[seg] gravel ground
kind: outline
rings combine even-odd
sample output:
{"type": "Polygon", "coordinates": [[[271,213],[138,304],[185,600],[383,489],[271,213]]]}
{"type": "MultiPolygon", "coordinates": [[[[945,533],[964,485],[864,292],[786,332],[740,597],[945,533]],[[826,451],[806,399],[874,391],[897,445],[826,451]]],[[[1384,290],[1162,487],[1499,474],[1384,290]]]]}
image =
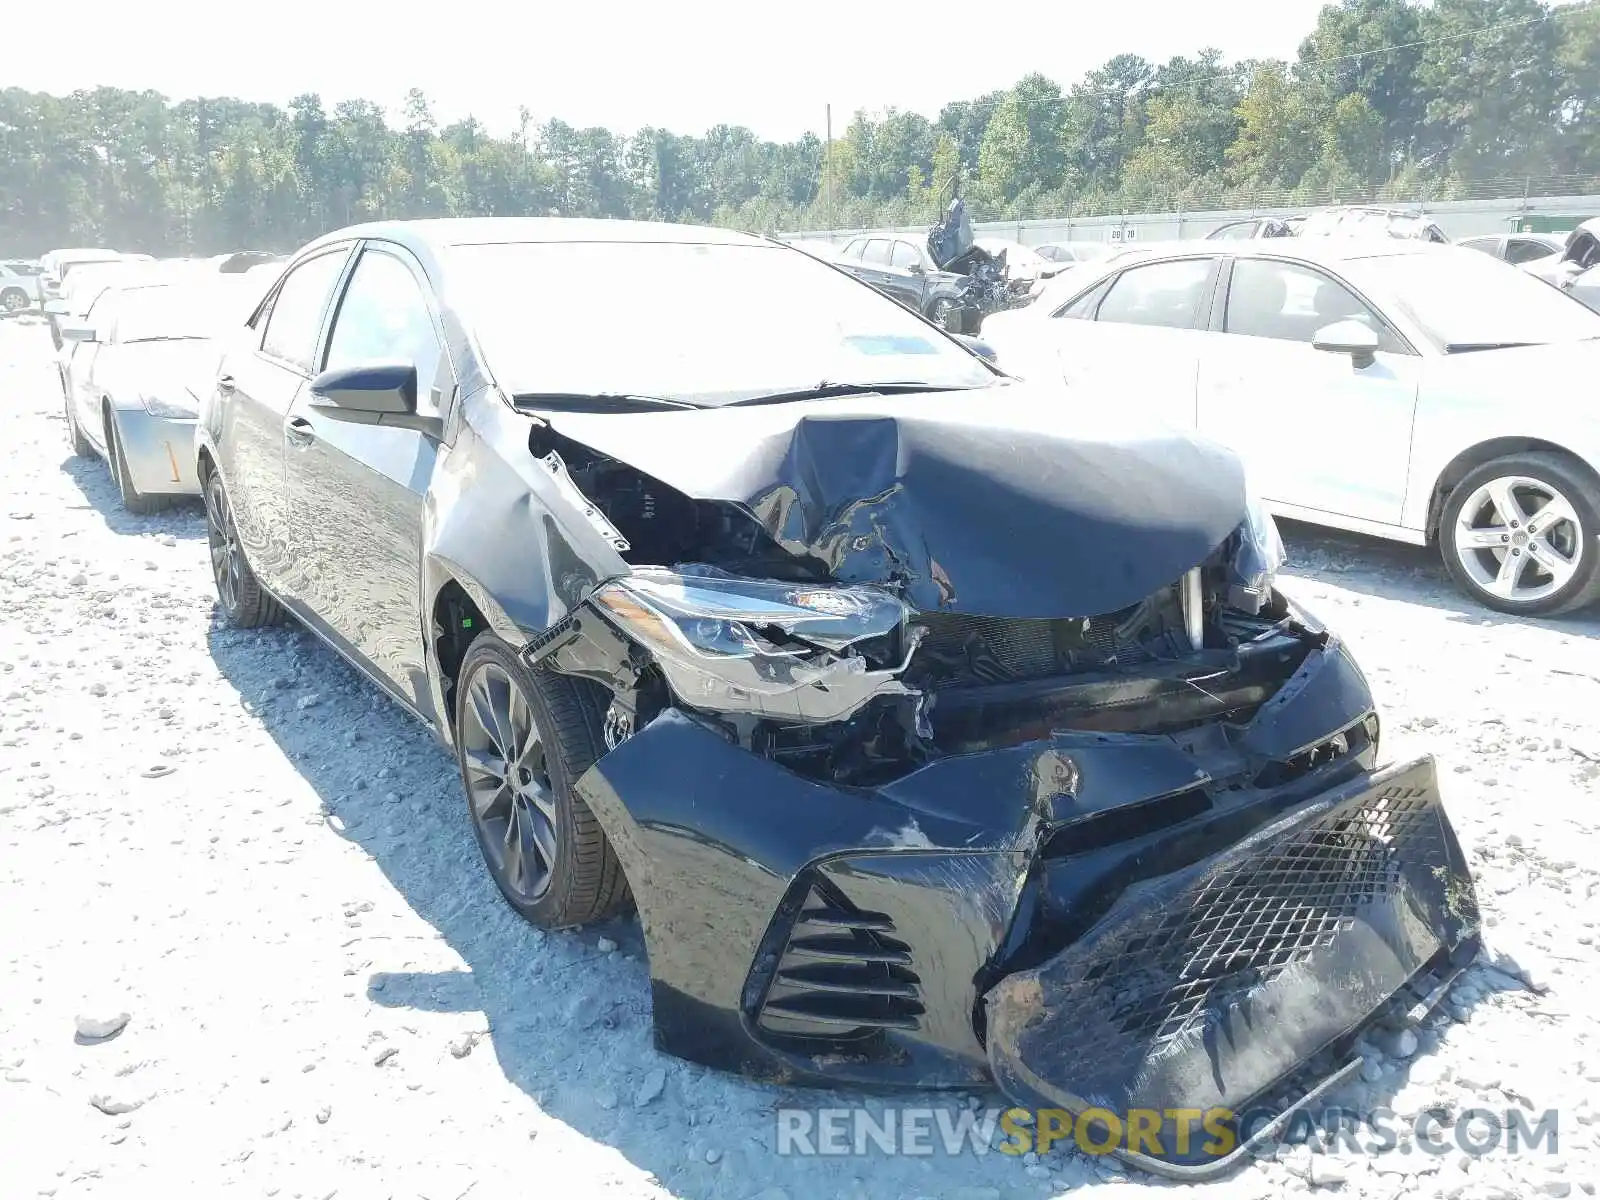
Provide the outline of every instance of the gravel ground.
{"type": "MultiPolygon", "coordinates": [[[[650,1046],[647,975],[636,924],[543,936],[501,904],[477,858],[452,761],[414,724],[307,634],[288,628],[241,634],[218,625],[197,506],[143,519],[122,512],[102,463],[70,458],[46,334],[38,324],[0,323],[0,395],[12,414],[0,510],[0,914],[5,962],[0,995],[0,1190],[6,1197],[248,1194],[315,1197],[609,1194],[706,1198],[1124,1196],[1161,1185],[1076,1155],[830,1158],[778,1156],[774,1109],[783,1104],[846,1104],[851,1098],[757,1087],[661,1057],[650,1046]]],[[[1288,591],[1351,641],[1382,703],[1386,758],[1437,754],[1454,820],[1476,868],[1492,948],[1432,1026],[1383,1038],[1383,1066],[1338,1102],[1398,1110],[1559,1109],[1560,1152],[1507,1156],[1317,1153],[1302,1144],[1196,1193],[1242,1198],[1315,1188],[1361,1197],[1588,1195],[1600,1179],[1600,1125],[1588,1098],[1600,1076],[1596,805],[1600,805],[1600,621],[1518,622],[1487,615],[1456,596],[1429,553],[1291,528],[1288,591]]]]}

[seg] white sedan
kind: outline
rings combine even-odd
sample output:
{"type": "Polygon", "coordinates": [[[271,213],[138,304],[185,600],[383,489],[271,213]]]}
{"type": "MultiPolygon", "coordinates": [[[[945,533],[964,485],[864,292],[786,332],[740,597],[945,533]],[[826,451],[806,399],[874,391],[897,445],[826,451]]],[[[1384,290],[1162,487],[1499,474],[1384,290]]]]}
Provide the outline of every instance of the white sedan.
{"type": "Polygon", "coordinates": [[[1600,315],[1533,276],[1472,250],[1395,240],[1283,239],[1147,248],[1061,278],[1027,307],[987,317],[982,332],[1005,370],[1027,378],[1062,378],[1083,401],[1130,406],[1233,447],[1245,460],[1266,506],[1284,517],[1438,548],[1457,583],[1489,607],[1518,614],[1548,614],[1584,607],[1600,594],[1600,315]]]}

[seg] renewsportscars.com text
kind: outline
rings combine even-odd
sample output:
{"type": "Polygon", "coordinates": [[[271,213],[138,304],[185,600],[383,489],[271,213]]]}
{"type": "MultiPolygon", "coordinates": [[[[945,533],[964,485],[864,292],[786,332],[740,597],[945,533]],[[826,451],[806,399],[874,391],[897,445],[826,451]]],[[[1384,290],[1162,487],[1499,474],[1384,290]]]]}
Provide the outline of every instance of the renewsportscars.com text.
{"type": "MultiPolygon", "coordinates": [[[[1015,1156],[1061,1149],[1096,1155],[1125,1152],[1163,1158],[1169,1155],[1226,1157],[1272,1123],[1276,1112],[1237,1113],[1224,1109],[1134,1110],[1121,1114],[1092,1108],[1079,1115],[1060,1109],[924,1107],[785,1109],[776,1110],[776,1149],[780,1155],[819,1156],[1006,1154],[1015,1156]]],[[[1556,1109],[1533,1113],[1514,1107],[1505,1110],[1469,1109],[1446,1120],[1429,1111],[1406,1119],[1387,1109],[1360,1110],[1332,1108],[1294,1114],[1281,1131],[1250,1149],[1265,1155],[1284,1143],[1307,1140],[1333,1151],[1369,1155],[1393,1152],[1435,1155],[1556,1154],[1559,1146],[1559,1118],[1556,1109]]]]}

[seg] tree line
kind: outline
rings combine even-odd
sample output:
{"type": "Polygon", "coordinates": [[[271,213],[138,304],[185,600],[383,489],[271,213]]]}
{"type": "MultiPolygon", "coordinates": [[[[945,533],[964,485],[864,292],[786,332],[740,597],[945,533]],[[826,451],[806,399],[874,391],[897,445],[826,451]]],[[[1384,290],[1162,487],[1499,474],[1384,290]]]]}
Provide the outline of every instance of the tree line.
{"type": "Polygon", "coordinates": [[[1551,8],[1538,0],[1344,0],[1324,7],[1293,61],[1226,61],[1215,48],[1160,64],[1122,53],[1068,87],[1034,73],[1005,90],[947,104],[935,118],[904,111],[854,115],[829,142],[811,133],[791,142],[764,141],[744,127],[719,125],[696,137],[647,126],[628,136],[523,114],[516,130],[503,137],[470,118],[440,126],[423,92],[411,90],[396,125],[370,100],[326,104],[313,93],[279,106],[220,97],[171,101],[156,92],[99,88],[62,97],[11,88],[0,92],[0,255],[37,253],[52,246],[95,243],[159,254],[209,253],[242,248],[289,249],[331,228],[368,219],[455,215],[580,215],[712,223],[768,232],[926,222],[959,187],[978,219],[1206,209],[1271,197],[1280,203],[1379,198],[1448,198],[1482,181],[1600,176],[1600,0],[1551,8]]]}

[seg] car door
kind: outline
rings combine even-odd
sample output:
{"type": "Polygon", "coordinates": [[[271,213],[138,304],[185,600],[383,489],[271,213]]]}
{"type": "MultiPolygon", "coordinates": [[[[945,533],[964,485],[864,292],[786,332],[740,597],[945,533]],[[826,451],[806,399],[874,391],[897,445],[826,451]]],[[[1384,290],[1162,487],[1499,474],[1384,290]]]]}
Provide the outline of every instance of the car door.
{"type": "Polygon", "coordinates": [[[1193,255],[1152,262],[1143,260],[1103,280],[1048,319],[1058,367],[1068,386],[1085,388],[1097,396],[1119,396],[1119,404],[1180,430],[1194,428],[1196,376],[1219,256],[1193,255]]]}
{"type": "Polygon", "coordinates": [[[1199,364],[1198,432],[1235,449],[1244,459],[1256,488],[1267,501],[1366,521],[1399,524],[1404,498],[1421,361],[1399,333],[1347,285],[1317,267],[1270,258],[1240,257],[1231,264],[1213,320],[1217,330],[1199,364]],[[1353,319],[1376,332],[1380,347],[1372,362],[1363,365],[1348,354],[1316,349],[1311,342],[1318,329],[1353,319]]]}
{"type": "Polygon", "coordinates": [[[285,425],[292,403],[311,376],[332,296],[348,263],[353,243],[344,243],[320,251],[290,267],[258,312],[249,333],[225,351],[219,369],[213,434],[238,536],[256,575],[275,595],[299,611],[301,600],[300,576],[310,547],[296,544],[291,533],[285,479],[285,425]]]}
{"type": "Polygon", "coordinates": [[[920,312],[926,307],[930,271],[934,269],[930,257],[919,251],[915,244],[909,241],[897,239],[892,243],[890,253],[890,265],[896,273],[904,273],[901,286],[906,294],[904,302],[920,312]]]}
{"type": "MultiPolygon", "coordinates": [[[[432,438],[418,431],[334,420],[310,407],[308,389],[296,399],[286,423],[290,527],[297,543],[314,549],[304,556],[300,584],[308,618],[411,706],[426,714],[431,706],[424,656],[424,621],[421,609],[421,533],[424,501],[439,447],[432,438]]],[[[370,241],[363,246],[334,312],[321,368],[326,370],[379,362],[407,361],[418,367],[418,410],[441,416],[453,401],[455,380],[444,345],[430,286],[421,267],[402,247],[370,241]]]]}

